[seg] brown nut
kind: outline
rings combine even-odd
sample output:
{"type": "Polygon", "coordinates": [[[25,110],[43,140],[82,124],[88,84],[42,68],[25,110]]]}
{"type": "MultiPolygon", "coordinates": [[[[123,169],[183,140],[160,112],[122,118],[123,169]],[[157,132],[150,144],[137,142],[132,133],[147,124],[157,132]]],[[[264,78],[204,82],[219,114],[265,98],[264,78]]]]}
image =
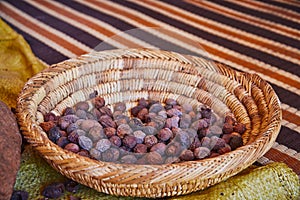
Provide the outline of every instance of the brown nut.
{"type": "Polygon", "coordinates": [[[189,161],[194,160],[195,156],[194,158],[194,154],[193,151],[186,149],[187,150],[183,150],[179,157],[182,161],[189,161]]]}
{"type": "Polygon", "coordinates": [[[199,147],[194,150],[194,155],[196,159],[202,159],[209,156],[210,154],[210,150],[206,147],[199,147]]]}
{"type": "Polygon", "coordinates": [[[168,128],[164,128],[160,130],[157,135],[158,139],[163,142],[167,142],[173,135],[172,131],[168,128]]]}
{"type": "Polygon", "coordinates": [[[237,132],[241,134],[243,134],[246,130],[246,125],[242,123],[236,123],[233,128],[233,131],[237,132]]]}
{"type": "Polygon", "coordinates": [[[101,97],[99,97],[99,96],[95,98],[93,102],[94,102],[94,107],[98,109],[104,106],[105,104],[105,99],[101,97]]]}
{"type": "Polygon", "coordinates": [[[110,127],[116,128],[117,127],[116,124],[110,116],[106,115],[102,115],[99,119],[100,124],[105,128],[110,127]]]}

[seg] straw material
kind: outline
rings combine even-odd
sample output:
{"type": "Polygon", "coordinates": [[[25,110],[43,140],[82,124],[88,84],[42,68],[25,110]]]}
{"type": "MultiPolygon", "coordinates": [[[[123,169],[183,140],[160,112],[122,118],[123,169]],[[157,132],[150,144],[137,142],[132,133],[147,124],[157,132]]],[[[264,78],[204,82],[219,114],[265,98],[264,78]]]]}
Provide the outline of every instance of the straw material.
{"type": "Polygon", "coordinates": [[[143,49],[123,49],[98,52],[94,52],[54,65],[33,77],[26,84],[18,99],[17,114],[20,126],[26,139],[47,161],[52,167],[67,177],[104,193],[123,196],[156,197],[173,196],[186,194],[203,189],[220,182],[248,167],[269,150],[273,144],[280,130],[281,112],[279,100],[271,86],[257,75],[238,72],[221,64],[212,62],[205,59],[166,51],[143,49]],[[243,137],[245,145],[234,151],[212,158],[175,164],[155,165],[136,165],[108,163],[94,160],[63,150],[48,139],[46,134],[38,124],[43,121],[43,114],[50,112],[60,115],[67,106],[72,106],[78,102],[89,99],[89,95],[95,91],[104,98],[108,104],[112,105],[117,102],[123,101],[132,106],[139,98],[153,99],[163,101],[167,98],[175,98],[179,103],[188,102],[194,106],[204,103],[208,105],[221,117],[230,112],[234,114],[238,121],[246,124],[247,130],[243,137]]]}

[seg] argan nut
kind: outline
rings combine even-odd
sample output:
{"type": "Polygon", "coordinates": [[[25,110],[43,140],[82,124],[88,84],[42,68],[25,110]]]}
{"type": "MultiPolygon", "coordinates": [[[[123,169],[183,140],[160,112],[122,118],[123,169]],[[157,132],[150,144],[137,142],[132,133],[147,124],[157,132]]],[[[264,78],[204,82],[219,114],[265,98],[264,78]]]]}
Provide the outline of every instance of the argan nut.
{"type": "Polygon", "coordinates": [[[246,131],[246,127],[245,124],[241,123],[236,123],[233,128],[233,131],[237,132],[241,134],[242,134],[246,131]]]}
{"type": "Polygon", "coordinates": [[[60,137],[56,142],[56,143],[59,147],[63,148],[69,143],[71,142],[66,138],[68,137],[60,137]]]}
{"type": "Polygon", "coordinates": [[[140,100],[139,98],[138,105],[143,107],[145,108],[148,107],[149,104],[148,103],[146,99],[145,98],[141,98],[140,100]]]}
{"type": "Polygon", "coordinates": [[[77,103],[76,102],[75,109],[77,110],[81,110],[88,111],[89,109],[89,104],[85,101],[81,101],[77,103]]]}
{"type": "Polygon", "coordinates": [[[137,117],[133,117],[135,118],[130,119],[128,123],[131,128],[135,130],[139,130],[142,129],[142,128],[144,125],[141,119],[137,117]]]}
{"type": "Polygon", "coordinates": [[[195,129],[196,130],[200,130],[208,127],[209,125],[206,120],[202,119],[198,119],[200,120],[197,120],[191,124],[191,128],[195,129]]]}
{"type": "Polygon", "coordinates": [[[232,132],[233,132],[233,125],[229,123],[224,123],[223,126],[222,130],[224,134],[228,134],[232,132]]]}
{"type": "Polygon", "coordinates": [[[218,126],[214,125],[213,125],[211,126],[210,126],[208,130],[208,134],[211,136],[216,136],[220,137],[223,133],[222,128],[218,126]]]}
{"type": "Polygon", "coordinates": [[[137,117],[138,114],[144,107],[140,105],[139,105],[132,107],[130,110],[132,116],[137,117]]]}
{"type": "Polygon", "coordinates": [[[220,155],[220,153],[212,152],[211,153],[209,156],[209,158],[211,158],[216,157],[220,155]]]}
{"type": "MultiPolygon", "coordinates": [[[[50,112],[44,115],[44,121],[46,122],[51,121],[56,122],[58,120],[59,116],[56,116],[54,113],[50,112]]],[[[74,111],[73,115],[75,113],[74,111]]]]}
{"type": "Polygon", "coordinates": [[[201,146],[201,142],[198,137],[195,137],[190,146],[190,148],[192,151],[197,148],[201,146]]]}
{"type": "Polygon", "coordinates": [[[178,156],[180,153],[182,149],[180,144],[177,142],[173,142],[169,144],[168,143],[165,153],[167,156],[178,156]]]}
{"type": "Polygon", "coordinates": [[[131,154],[123,156],[120,160],[120,163],[127,164],[135,164],[137,162],[137,158],[133,155],[129,155],[131,154]]]}
{"type": "Polygon", "coordinates": [[[81,148],[86,150],[90,150],[91,149],[93,145],[93,141],[89,138],[85,136],[79,136],[78,139],[78,143],[81,148]]]}
{"type": "Polygon", "coordinates": [[[141,109],[138,113],[137,116],[137,118],[138,118],[143,121],[145,121],[146,117],[146,116],[148,113],[148,109],[146,108],[141,109]]]}
{"type": "Polygon", "coordinates": [[[165,126],[163,127],[171,129],[174,128],[178,128],[179,124],[178,125],[180,118],[178,116],[174,116],[170,118],[167,118],[165,122],[165,126]]]}
{"type": "Polygon", "coordinates": [[[66,131],[68,134],[79,128],[78,124],[74,123],[72,123],[67,127],[66,131]]]}
{"type": "Polygon", "coordinates": [[[196,159],[202,159],[209,156],[210,154],[210,150],[206,147],[199,147],[194,150],[194,155],[196,159]]]}
{"type": "Polygon", "coordinates": [[[173,135],[172,131],[168,128],[164,128],[162,129],[158,132],[157,136],[160,141],[167,142],[173,135]]]}
{"type": "Polygon", "coordinates": [[[48,137],[51,141],[55,143],[61,136],[61,134],[60,129],[56,126],[55,126],[51,128],[48,133],[48,137]]]}
{"type": "Polygon", "coordinates": [[[229,144],[225,144],[225,146],[219,149],[218,152],[220,154],[224,154],[231,151],[232,150],[229,144]]]}
{"type": "Polygon", "coordinates": [[[50,131],[49,130],[55,126],[57,125],[52,121],[48,121],[46,122],[41,122],[40,125],[42,129],[46,132],[50,131]]]}
{"type": "Polygon", "coordinates": [[[177,101],[175,99],[169,98],[165,100],[165,102],[167,105],[171,105],[172,106],[177,104],[177,101]]]}
{"type": "Polygon", "coordinates": [[[165,151],[167,147],[168,146],[164,143],[160,142],[154,145],[150,148],[150,152],[156,151],[157,152],[162,155],[164,155],[165,151]]]}
{"type": "Polygon", "coordinates": [[[174,129],[172,129],[173,134],[175,134],[175,138],[177,142],[178,141],[182,146],[182,147],[187,148],[189,147],[191,143],[190,141],[189,134],[185,131],[179,128],[178,127],[178,131],[176,132],[173,130],[175,129],[176,130],[176,128],[174,128],[174,129]]]}
{"type": "Polygon", "coordinates": [[[100,139],[96,144],[95,146],[96,150],[101,151],[99,152],[104,152],[111,147],[111,143],[110,140],[106,139],[100,139]]]}
{"type": "Polygon", "coordinates": [[[203,137],[201,140],[201,145],[202,147],[206,147],[210,149],[211,139],[208,137],[203,137]]]}
{"type": "Polygon", "coordinates": [[[242,137],[240,137],[235,135],[231,137],[229,144],[232,150],[234,150],[238,148],[239,147],[243,146],[243,141],[242,137]]]}
{"type": "Polygon", "coordinates": [[[107,162],[116,162],[119,158],[120,157],[120,153],[118,149],[114,148],[111,148],[102,153],[102,159],[100,160],[107,162]]]}
{"type": "Polygon", "coordinates": [[[192,121],[192,119],[190,115],[185,113],[181,116],[179,124],[179,127],[184,129],[189,128],[192,121]]]}
{"type": "Polygon", "coordinates": [[[158,139],[153,135],[147,135],[144,139],[144,144],[149,148],[150,148],[154,145],[158,143],[158,139]]]}
{"type": "Polygon", "coordinates": [[[189,113],[189,112],[193,111],[193,109],[192,105],[188,103],[185,103],[181,105],[182,109],[185,113],[189,113]]]}
{"type": "Polygon", "coordinates": [[[77,154],[81,156],[88,157],[90,157],[90,155],[89,151],[85,150],[86,149],[81,149],[77,154]]]}
{"type": "Polygon", "coordinates": [[[173,108],[168,110],[167,111],[167,116],[170,117],[176,116],[181,117],[182,116],[182,112],[180,110],[173,108]]]}
{"type": "Polygon", "coordinates": [[[163,161],[164,161],[162,157],[158,152],[154,151],[152,152],[148,152],[150,153],[146,154],[146,159],[148,164],[154,165],[158,165],[163,163],[163,161]]]}
{"type": "Polygon", "coordinates": [[[123,102],[119,102],[115,104],[113,108],[114,108],[114,112],[118,111],[125,112],[126,110],[126,104],[123,102]]]}
{"type": "Polygon", "coordinates": [[[167,157],[164,162],[165,164],[169,164],[178,163],[180,162],[180,158],[179,160],[178,156],[170,156],[172,157],[167,157]]]}
{"type": "Polygon", "coordinates": [[[202,117],[203,118],[210,119],[211,117],[212,112],[210,108],[202,108],[200,112],[202,117]]]}
{"type": "Polygon", "coordinates": [[[140,144],[144,142],[144,137],[145,139],[146,135],[143,131],[139,130],[136,131],[135,132],[134,130],[133,135],[136,139],[137,144],[140,144]]]}
{"type": "Polygon", "coordinates": [[[149,109],[149,113],[157,113],[165,109],[164,108],[160,103],[156,103],[152,105],[151,105],[149,109]]]}
{"type": "Polygon", "coordinates": [[[70,142],[78,144],[76,143],[78,143],[78,139],[79,135],[76,130],[74,131],[69,134],[68,135],[67,137],[70,142]]]}
{"type": "Polygon", "coordinates": [[[110,127],[116,128],[117,127],[116,124],[110,116],[106,115],[102,115],[99,119],[100,124],[105,128],[110,127]]]}
{"type": "Polygon", "coordinates": [[[122,140],[123,145],[129,148],[130,149],[134,148],[136,145],[137,144],[136,139],[133,135],[126,135],[122,140]]]}
{"type": "Polygon", "coordinates": [[[90,150],[90,154],[91,158],[93,158],[97,160],[101,160],[101,152],[96,149],[97,148],[93,148],[90,150]]]}
{"type": "Polygon", "coordinates": [[[100,124],[95,120],[88,119],[86,120],[81,121],[80,126],[81,129],[87,132],[89,132],[89,130],[97,124],[100,124]]]}
{"type": "Polygon", "coordinates": [[[109,138],[117,134],[115,133],[117,132],[115,128],[111,127],[106,127],[108,128],[104,128],[104,134],[109,138]]]}
{"type": "Polygon", "coordinates": [[[94,107],[98,109],[104,106],[105,104],[105,99],[99,96],[95,98],[93,102],[94,102],[94,107]]]}
{"type": "Polygon", "coordinates": [[[133,151],[136,153],[147,153],[147,146],[144,144],[138,144],[134,147],[133,151]]]}
{"type": "Polygon", "coordinates": [[[109,139],[113,146],[114,145],[118,147],[120,147],[122,145],[122,141],[120,137],[116,136],[113,136],[109,138],[109,139]]]}
{"type": "Polygon", "coordinates": [[[80,150],[80,148],[77,144],[73,143],[69,143],[63,148],[66,150],[70,151],[74,153],[78,153],[80,150]]]}
{"type": "Polygon", "coordinates": [[[102,127],[101,128],[96,126],[94,127],[92,127],[89,131],[87,135],[93,142],[96,142],[101,139],[106,138],[108,137],[104,134],[104,131],[102,127]]]}
{"type": "Polygon", "coordinates": [[[212,136],[214,137],[211,137],[211,149],[217,151],[225,146],[226,143],[225,140],[216,136],[212,136]]]}
{"type": "Polygon", "coordinates": [[[102,107],[98,109],[101,115],[107,115],[112,118],[113,117],[113,113],[112,113],[111,109],[105,106],[102,107]]]}
{"type": "Polygon", "coordinates": [[[194,160],[195,156],[194,158],[194,154],[193,151],[186,149],[184,150],[183,150],[179,157],[181,160],[185,161],[189,161],[194,160]]]}
{"type": "Polygon", "coordinates": [[[236,120],[234,119],[235,118],[229,115],[226,115],[224,121],[224,123],[227,123],[232,125],[233,126],[236,122],[236,120]]]}
{"type": "Polygon", "coordinates": [[[70,107],[66,107],[63,113],[63,115],[74,115],[76,111],[75,110],[74,108],[70,107]]]}
{"type": "Polygon", "coordinates": [[[131,135],[133,132],[133,131],[129,125],[127,124],[121,124],[121,125],[117,127],[117,134],[120,138],[124,138],[126,134],[127,135],[131,135]]]}

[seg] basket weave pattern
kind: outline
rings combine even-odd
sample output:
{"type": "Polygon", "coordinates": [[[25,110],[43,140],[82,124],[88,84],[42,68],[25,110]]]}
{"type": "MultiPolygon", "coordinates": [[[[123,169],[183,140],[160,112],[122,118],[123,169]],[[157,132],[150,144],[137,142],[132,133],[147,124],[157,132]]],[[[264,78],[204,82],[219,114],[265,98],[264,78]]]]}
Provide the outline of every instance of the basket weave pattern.
{"type": "Polygon", "coordinates": [[[211,186],[236,174],[250,165],[270,149],[274,142],[280,129],[281,113],[279,100],[272,88],[262,79],[257,75],[238,72],[221,64],[215,63],[202,58],[164,51],[144,49],[129,49],[125,50],[114,50],[99,52],[94,52],[56,64],[38,74],[27,82],[18,99],[17,115],[22,132],[27,140],[47,161],[53,168],[69,178],[102,192],[115,195],[147,197],[160,197],[187,194],[211,186]],[[196,161],[192,161],[174,164],[156,165],[136,165],[111,163],[93,160],[64,150],[49,140],[46,134],[38,124],[43,121],[43,115],[51,111],[59,116],[67,106],[72,106],[78,102],[89,99],[89,95],[95,91],[111,105],[124,100],[130,108],[141,98],[152,99],[163,101],[167,98],[175,98],[179,103],[188,102],[195,107],[201,103],[207,104],[221,117],[230,112],[234,114],[238,121],[246,124],[247,130],[243,137],[244,145],[236,150],[217,157],[196,161]]]}

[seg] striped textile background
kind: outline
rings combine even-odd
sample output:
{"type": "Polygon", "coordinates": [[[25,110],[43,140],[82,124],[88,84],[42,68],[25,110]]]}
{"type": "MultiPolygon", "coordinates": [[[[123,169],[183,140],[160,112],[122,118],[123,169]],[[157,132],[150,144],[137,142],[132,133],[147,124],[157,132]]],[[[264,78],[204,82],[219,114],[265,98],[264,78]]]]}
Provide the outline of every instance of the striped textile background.
{"type": "Polygon", "coordinates": [[[208,1],[198,0],[130,0],[126,1],[122,0],[94,0],[76,1],[64,0],[56,1],[37,0],[21,1],[9,0],[0,2],[0,17],[27,40],[36,56],[49,65],[92,51],[118,48],[139,47],[159,48],[188,54],[201,55],[223,63],[242,71],[256,73],[269,82],[277,93],[282,103],[283,113],[282,128],[273,148],[258,161],[263,164],[273,161],[284,161],[300,176],[300,20],[300,0],[221,0],[208,1]]]}

